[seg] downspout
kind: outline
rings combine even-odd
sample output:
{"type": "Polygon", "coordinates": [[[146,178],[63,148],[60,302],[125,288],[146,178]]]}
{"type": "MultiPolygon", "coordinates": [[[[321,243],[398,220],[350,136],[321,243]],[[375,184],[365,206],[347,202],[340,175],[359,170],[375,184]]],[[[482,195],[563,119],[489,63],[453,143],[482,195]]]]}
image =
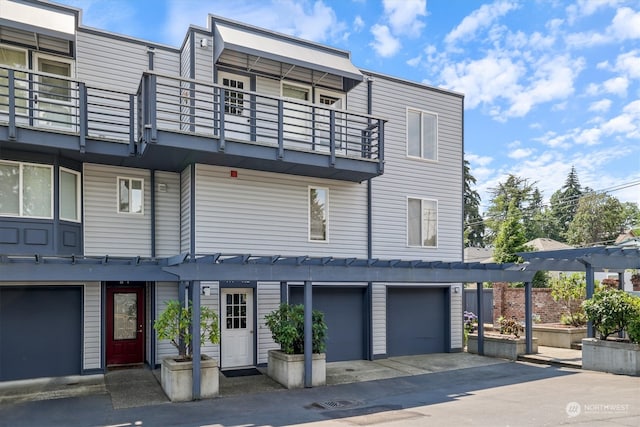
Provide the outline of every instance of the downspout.
{"type": "MultiPolygon", "coordinates": [[[[366,336],[365,348],[367,349],[367,355],[369,360],[373,360],[373,348],[372,343],[373,339],[373,282],[368,282],[366,292],[366,306],[368,309],[366,315],[367,317],[366,322],[368,329],[366,336]]],[[[373,259],[372,231],[372,180],[368,178],[367,183],[367,259],[373,259]]],[[[372,101],[373,79],[369,76],[367,76],[367,114],[372,115],[372,101]]]]}
{"type": "Polygon", "coordinates": [[[151,200],[151,212],[150,216],[151,228],[151,257],[155,259],[156,253],[156,196],[155,173],[156,173],[155,169],[152,169],[150,174],[151,200]]]}

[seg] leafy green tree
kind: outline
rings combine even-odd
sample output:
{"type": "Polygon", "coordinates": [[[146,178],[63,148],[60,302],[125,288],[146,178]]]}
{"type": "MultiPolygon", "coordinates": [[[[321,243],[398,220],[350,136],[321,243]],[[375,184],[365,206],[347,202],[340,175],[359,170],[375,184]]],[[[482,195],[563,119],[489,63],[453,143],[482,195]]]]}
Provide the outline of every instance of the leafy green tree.
{"type": "Polygon", "coordinates": [[[563,323],[569,324],[573,326],[583,326],[586,322],[586,318],[583,310],[581,304],[586,297],[586,281],[584,273],[575,273],[570,275],[563,275],[558,278],[551,279],[551,294],[554,301],[559,302],[563,307],[565,311],[562,319],[563,323]]]}
{"type": "Polygon", "coordinates": [[[491,204],[487,212],[488,217],[485,221],[485,224],[488,229],[485,235],[485,243],[494,243],[502,224],[506,219],[509,207],[512,201],[516,209],[520,211],[520,221],[522,226],[526,241],[543,236],[539,234],[539,225],[536,225],[536,219],[541,217],[542,196],[533,183],[529,183],[527,179],[513,175],[509,175],[504,183],[499,183],[497,188],[492,189],[491,204]]]}
{"type": "Polygon", "coordinates": [[[636,203],[628,202],[623,203],[624,221],[624,226],[625,230],[633,229],[631,230],[640,229],[640,209],[636,203]]]}
{"type": "Polygon", "coordinates": [[[566,234],[569,226],[576,214],[580,198],[583,193],[575,167],[572,166],[563,186],[551,196],[549,214],[546,219],[546,236],[555,240],[566,242],[568,238],[566,234]]]}
{"type": "Polygon", "coordinates": [[[508,207],[506,218],[501,224],[496,238],[494,244],[494,260],[498,263],[503,263],[518,262],[522,259],[515,253],[528,251],[530,248],[525,245],[526,241],[526,237],[524,228],[521,222],[521,216],[520,211],[516,205],[516,200],[511,200],[508,207]]]}
{"type": "Polygon", "coordinates": [[[469,162],[464,159],[464,222],[465,226],[464,231],[464,239],[465,247],[484,247],[484,233],[485,229],[483,219],[479,213],[481,198],[478,192],[472,188],[476,183],[475,177],[471,174],[469,162]]]}
{"type": "Polygon", "coordinates": [[[598,193],[591,191],[584,194],[580,199],[576,214],[567,231],[567,239],[570,244],[583,246],[588,245],[609,243],[616,239],[620,232],[624,229],[625,219],[623,206],[617,198],[603,193],[598,193]]]}

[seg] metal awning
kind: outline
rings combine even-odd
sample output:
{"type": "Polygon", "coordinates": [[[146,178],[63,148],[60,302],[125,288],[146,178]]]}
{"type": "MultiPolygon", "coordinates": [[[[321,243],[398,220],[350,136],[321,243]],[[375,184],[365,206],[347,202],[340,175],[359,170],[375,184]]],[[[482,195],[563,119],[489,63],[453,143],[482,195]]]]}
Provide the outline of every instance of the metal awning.
{"type": "Polygon", "coordinates": [[[224,50],[229,50],[275,61],[335,75],[357,82],[363,81],[363,75],[352,63],[348,52],[293,38],[288,37],[264,30],[226,21],[220,22],[218,17],[213,17],[214,51],[214,62],[217,62],[224,50]]]}

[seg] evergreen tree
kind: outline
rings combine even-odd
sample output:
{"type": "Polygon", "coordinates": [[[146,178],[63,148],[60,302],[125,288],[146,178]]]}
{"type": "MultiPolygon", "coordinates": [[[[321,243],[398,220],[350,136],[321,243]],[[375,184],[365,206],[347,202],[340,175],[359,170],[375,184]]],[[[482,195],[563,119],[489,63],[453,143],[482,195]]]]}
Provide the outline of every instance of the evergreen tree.
{"type": "Polygon", "coordinates": [[[625,219],[625,215],[623,206],[617,198],[603,193],[597,193],[592,191],[583,195],[580,199],[575,217],[569,226],[566,234],[569,243],[573,245],[580,245],[585,246],[597,244],[609,244],[616,239],[620,232],[624,230],[625,219]]]}
{"type": "Polygon", "coordinates": [[[464,159],[464,241],[465,247],[484,247],[484,222],[479,212],[481,199],[479,193],[471,187],[477,183],[475,177],[471,174],[469,162],[464,159]]]}
{"type": "Polygon", "coordinates": [[[563,186],[552,195],[550,201],[550,213],[547,224],[547,237],[560,241],[566,242],[568,229],[576,214],[579,204],[579,200],[583,193],[575,168],[572,166],[563,186]]]}
{"type": "Polygon", "coordinates": [[[515,200],[511,200],[508,206],[506,218],[500,225],[494,244],[495,247],[493,259],[498,263],[518,262],[522,259],[515,253],[528,251],[530,248],[525,245],[527,241],[525,231],[521,221],[522,219],[521,212],[517,205],[515,200]]]}

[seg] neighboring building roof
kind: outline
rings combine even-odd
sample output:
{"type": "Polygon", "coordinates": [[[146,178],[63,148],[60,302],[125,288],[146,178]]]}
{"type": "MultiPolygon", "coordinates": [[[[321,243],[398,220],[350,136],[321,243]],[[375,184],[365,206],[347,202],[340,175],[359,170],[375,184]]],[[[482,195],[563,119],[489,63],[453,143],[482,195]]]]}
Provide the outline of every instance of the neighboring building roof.
{"type": "Polygon", "coordinates": [[[636,235],[633,231],[634,230],[630,230],[628,231],[620,234],[616,239],[614,243],[614,245],[619,245],[623,244],[626,245],[630,242],[636,242],[640,241],[636,235]]]}
{"type": "Polygon", "coordinates": [[[547,251],[567,249],[573,249],[574,247],[564,243],[548,238],[536,238],[526,243],[525,245],[531,247],[535,251],[547,251]]]}
{"type": "Polygon", "coordinates": [[[464,262],[471,262],[490,263],[494,262],[492,257],[494,249],[492,248],[470,247],[464,248],[464,262]]]}

